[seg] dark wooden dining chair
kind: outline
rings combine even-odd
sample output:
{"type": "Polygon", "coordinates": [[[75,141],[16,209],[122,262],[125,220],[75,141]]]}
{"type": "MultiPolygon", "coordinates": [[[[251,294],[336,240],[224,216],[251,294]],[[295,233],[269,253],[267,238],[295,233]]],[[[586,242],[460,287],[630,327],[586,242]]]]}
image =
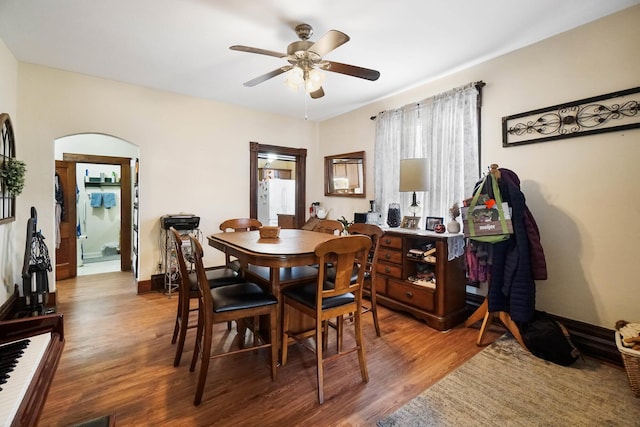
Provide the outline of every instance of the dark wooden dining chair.
{"type": "Polygon", "coordinates": [[[369,294],[370,302],[369,306],[363,306],[363,314],[370,312],[372,313],[376,335],[381,336],[378,318],[376,292],[375,269],[378,257],[378,243],[384,234],[384,231],[377,225],[361,223],[354,223],[349,227],[348,231],[350,235],[365,235],[371,238],[371,247],[367,255],[366,267],[364,277],[363,290],[369,294]]]}
{"type": "MultiPolygon", "coordinates": [[[[377,263],[378,255],[378,243],[380,238],[384,235],[384,231],[379,227],[373,224],[355,223],[349,227],[348,232],[351,235],[365,235],[371,238],[372,242],[371,247],[367,255],[363,286],[363,294],[369,294],[370,301],[368,305],[363,305],[361,314],[372,313],[374,326],[377,337],[381,336],[380,328],[378,319],[375,283],[375,267],[377,263]]],[[[340,352],[343,339],[343,317],[338,317],[335,322],[327,322],[330,327],[336,329],[337,333],[337,348],[340,352]]],[[[335,269],[329,265],[326,275],[329,282],[333,282],[335,278],[335,269]]],[[[358,266],[362,261],[357,260],[352,273],[352,281],[357,280],[358,274],[358,266]]],[[[328,332],[324,336],[324,347],[326,350],[328,342],[328,332]]],[[[348,318],[353,320],[353,315],[348,318]]]]}
{"type": "MultiPolygon", "coordinates": [[[[198,296],[197,281],[196,273],[188,268],[186,261],[190,256],[183,251],[183,243],[188,242],[189,248],[192,247],[186,235],[181,235],[174,227],[170,227],[170,231],[174,245],[178,264],[179,275],[178,296],[178,303],[173,335],[172,338],[172,344],[178,343],[174,360],[174,366],[179,366],[184,347],[187,330],[197,327],[195,324],[189,324],[190,314],[198,310],[191,307],[191,301],[195,300],[198,296]]],[[[237,283],[244,280],[236,272],[231,269],[222,266],[218,268],[210,268],[206,269],[206,274],[208,285],[211,288],[237,283]]],[[[231,329],[230,322],[227,329],[231,329]]],[[[190,264],[194,259],[190,259],[190,264]]]]}
{"type": "Polygon", "coordinates": [[[344,227],[342,223],[336,220],[325,219],[321,219],[313,226],[313,231],[326,233],[331,234],[337,234],[339,235],[343,233],[344,227]]]}
{"type": "Polygon", "coordinates": [[[317,370],[318,400],[321,405],[324,401],[324,363],[357,351],[360,370],[363,382],[368,382],[368,375],[362,331],[362,284],[364,280],[364,264],[359,270],[357,280],[352,280],[353,265],[358,260],[364,260],[371,247],[371,240],[368,236],[358,235],[337,237],[320,244],[316,247],[315,252],[319,259],[319,273],[315,283],[293,286],[284,289],[281,294],[283,307],[282,324],[283,335],[281,360],[283,367],[287,362],[289,339],[302,342],[310,337],[314,337],[317,370]],[[343,350],[326,358],[323,355],[323,334],[328,320],[341,317],[353,313],[355,333],[355,346],[345,351],[343,350]],[[309,331],[295,332],[289,330],[290,311],[297,310],[315,320],[315,328],[309,331]],[[336,270],[335,280],[331,283],[326,281],[326,269],[329,262],[336,270]]]}
{"type": "MultiPolygon", "coordinates": [[[[276,370],[278,358],[277,339],[277,324],[278,300],[255,283],[243,282],[209,289],[205,270],[203,264],[203,250],[199,241],[194,236],[189,236],[191,242],[197,276],[198,296],[198,320],[196,338],[196,343],[189,371],[194,372],[198,359],[200,359],[200,369],[194,401],[194,405],[200,405],[208,372],[210,359],[266,348],[270,349],[271,380],[276,380],[276,370]],[[233,320],[240,321],[244,319],[250,321],[254,339],[253,345],[248,347],[232,348],[212,354],[213,328],[214,324],[233,320]],[[261,338],[258,332],[260,316],[269,316],[269,343],[261,338]]],[[[244,345],[244,335],[241,331],[240,338],[244,345]]]]}
{"type": "MultiPolygon", "coordinates": [[[[224,221],[219,225],[219,229],[223,232],[227,232],[250,231],[257,230],[263,225],[259,220],[250,218],[232,218],[224,221]]],[[[231,260],[231,257],[227,254],[225,254],[225,264],[237,272],[241,274],[241,266],[239,260],[231,260]]]]}

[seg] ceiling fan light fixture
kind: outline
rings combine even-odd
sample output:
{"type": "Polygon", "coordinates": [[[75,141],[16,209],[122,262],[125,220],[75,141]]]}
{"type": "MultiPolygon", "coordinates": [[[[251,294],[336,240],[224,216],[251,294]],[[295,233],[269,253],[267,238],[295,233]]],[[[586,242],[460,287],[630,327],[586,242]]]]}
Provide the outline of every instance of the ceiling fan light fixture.
{"type": "Polygon", "coordinates": [[[307,77],[305,81],[305,88],[308,93],[314,92],[320,88],[324,82],[326,76],[316,68],[312,68],[308,73],[307,77]]]}
{"type": "Polygon", "coordinates": [[[322,60],[324,56],[350,40],[349,36],[337,30],[331,30],[324,34],[321,38],[314,42],[309,39],[313,32],[312,26],[303,23],[298,25],[295,30],[300,40],[290,43],[287,47],[287,53],[240,45],[234,45],[229,48],[233,50],[270,56],[288,60],[289,65],[283,66],[243,83],[246,87],[251,87],[286,72],[284,83],[295,92],[302,86],[312,99],[318,99],[324,96],[323,84],[325,79],[325,71],[356,77],[372,81],[377,80],[381,74],[377,71],[352,65],[322,60]]]}
{"type": "Polygon", "coordinates": [[[294,66],[287,74],[285,80],[285,84],[294,91],[296,91],[302,86],[307,93],[315,92],[320,89],[325,79],[325,74],[316,68],[312,68],[307,71],[298,66],[294,66]]]}
{"type": "Polygon", "coordinates": [[[304,72],[299,66],[294,66],[287,74],[285,80],[285,84],[290,88],[296,92],[300,86],[304,83],[304,72]]]}

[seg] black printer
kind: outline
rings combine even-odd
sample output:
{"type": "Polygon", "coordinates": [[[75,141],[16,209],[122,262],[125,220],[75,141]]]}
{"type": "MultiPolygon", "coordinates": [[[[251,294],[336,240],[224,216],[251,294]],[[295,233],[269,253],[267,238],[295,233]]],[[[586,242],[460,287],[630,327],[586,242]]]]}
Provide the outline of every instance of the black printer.
{"type": "Polygon", "coordinates": [[[197,229],[199,226],[200,217],[192,214],[174,214],[172,215],[168,214],[161,217],[161,225],[163,229],[167,230],[171,227],[173,227],[177,230],[190,230],[197,229]]]}

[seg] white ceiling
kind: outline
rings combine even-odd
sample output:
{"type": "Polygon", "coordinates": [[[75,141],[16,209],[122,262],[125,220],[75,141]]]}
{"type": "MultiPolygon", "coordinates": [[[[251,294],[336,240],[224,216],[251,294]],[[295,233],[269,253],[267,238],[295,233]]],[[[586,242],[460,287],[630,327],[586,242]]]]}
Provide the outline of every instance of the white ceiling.
{"type": "Polygon", "coordinates": [[[415,0],[227,0],[0,0],[0,37],[18,60],[138,85],[301,118],[306,101],[309,120],[324,120],[433,79],[533,43],[634,5],[640,4],[640,0],[415,0]],[[329,30],[336,29],[350,35],[350,41],[326,55],[325,59],[378,70],[382,76],[374,82],[335,73],[328,73],[324,85],[325,97],[315,100],[286,88],[283,74],[253,87],[244,87],[242,83],[287,64],[284,59],[229,50],[229,46],[239,44],[286,53],[286,45],[298,39],[292,28],[303,22],[312,25],[315,33],[310,40],[316,40],[329,30]]]}

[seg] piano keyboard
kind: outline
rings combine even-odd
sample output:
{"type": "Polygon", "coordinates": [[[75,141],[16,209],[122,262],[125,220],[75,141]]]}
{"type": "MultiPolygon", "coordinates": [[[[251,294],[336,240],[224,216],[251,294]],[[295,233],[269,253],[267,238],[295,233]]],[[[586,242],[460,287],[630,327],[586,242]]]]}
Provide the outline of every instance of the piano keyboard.
{"type": "Polygon", "coordinates": [[[15,363],[15,367],[10,372],[6,372],[6,382],[0,385],[0,426],[10,426],[15,417],[21,403],[24,397],[51,339],[51,332],[33,336],[28,338],[0,345],[0,378],[5,371],[1,366],[6,363],[9,364],[15,363]],[[21,353],[14,356],[15,362],[11,361],[7,362],[3,361],[5,353],[15,352],[15,348],[23,346],[21,353]]]}

